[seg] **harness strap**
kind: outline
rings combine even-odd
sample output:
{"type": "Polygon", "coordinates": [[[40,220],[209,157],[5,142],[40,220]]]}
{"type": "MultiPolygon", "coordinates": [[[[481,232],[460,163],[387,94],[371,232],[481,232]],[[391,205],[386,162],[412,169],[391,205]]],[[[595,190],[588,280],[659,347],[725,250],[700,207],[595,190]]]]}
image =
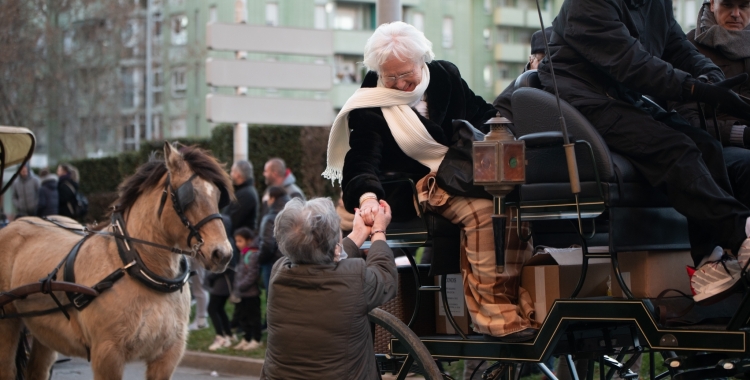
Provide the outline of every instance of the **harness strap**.
{"type": "Polygon", "coordinates": [[[111,223],[116,232],[124,236],[124,238],[115,238],[119,255],[125,266],[123,269],[130,275],[148,287],[160,292],[169,293],[182,289],[184,285],[188,281],[190,274],[190,267],[187,259],[183,256],[180,263],[180,273],[176,278],[172,279],[166,278],[155,273],[146,267],[136,249],[127,244],[128,236],[124,221],[121,213],[117,212],[112,214],[112,219],[111,223]]]}
{"type": "Polygon", "coordinates": [[[191,241],[193,237],[197,237],[199,244],[203,244],[203,240],[198,230],[204,225],[210,221],[214,219],[222,219],[221,213],[216,213],[209,215],[200,221],[190,229],[190,234],[188,235],[187,242],[188,246],[190,246],[191,241]]]}
{"type": "Polygon", "coordinates": [[[162,218],[161,217],[166,200],[169,188],[171,182],[169,173],[167,173],[167,177],[165,183],[160,202],[160,207],[159,205],[157,216],[158,214],[158,218],[162,218]]]}

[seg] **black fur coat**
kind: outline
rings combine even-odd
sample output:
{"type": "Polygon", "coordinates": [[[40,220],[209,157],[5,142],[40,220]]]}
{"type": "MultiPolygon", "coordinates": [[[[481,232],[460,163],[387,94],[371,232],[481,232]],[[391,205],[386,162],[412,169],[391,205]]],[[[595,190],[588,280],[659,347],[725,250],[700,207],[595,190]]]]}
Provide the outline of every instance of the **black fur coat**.
{"type": "MultiPolygon", "coordinates": [[[[351,111],[349,115],[350,141],[350,149],[345,158],[342,183],[344,202],[347,210],[353,212],[354,207],[359,207],[359,197],[366,192],[373,192],[382,200],[385,196],[380,179],[386,173],[402,173],[416,182],[430,172],[429,168],[409,157],[400,149],[391,133],[380,108],[364,108],[351,111]]],[[[479,96],[475,95],[461,77],[458,68],[450,62],[434,60],[427,65],[430,72],[430,82],[425,92],[428,109],[429,120],[418,113],[417,115],[435,141],[446,146],[451,146],[455,140],[456,131],[452,122],[455,119],[464,119],[484,133],[488,133],[488,127],[483,123],[495,114],[495,108],[479,96]]],[[[378,78],[376,72],[368,72],[361,87],[376,87],[378,78]]]]}

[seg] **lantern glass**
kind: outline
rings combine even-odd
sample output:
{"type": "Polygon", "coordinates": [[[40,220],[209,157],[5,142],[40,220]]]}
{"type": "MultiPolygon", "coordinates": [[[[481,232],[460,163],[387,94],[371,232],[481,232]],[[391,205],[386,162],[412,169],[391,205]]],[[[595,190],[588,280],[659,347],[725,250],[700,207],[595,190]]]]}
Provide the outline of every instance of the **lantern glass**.
{"type": "Polygon", "coordinates": [[[525,181],[525,144],[522,142],[516,142],[512,143],[505,143],[502,153],[502,158],[501,163],[503,166],[502,181],[513,182],[521,182],[525,181]]]}
{"type": "Polygon", "coordinates": [[[474,181],[482,183],[487,182],[494,182],[498,181],[497,158],[497,154],[498,146],[495,144],[478,144],[476,142],[473,148],[474,162],[474,181]]]}

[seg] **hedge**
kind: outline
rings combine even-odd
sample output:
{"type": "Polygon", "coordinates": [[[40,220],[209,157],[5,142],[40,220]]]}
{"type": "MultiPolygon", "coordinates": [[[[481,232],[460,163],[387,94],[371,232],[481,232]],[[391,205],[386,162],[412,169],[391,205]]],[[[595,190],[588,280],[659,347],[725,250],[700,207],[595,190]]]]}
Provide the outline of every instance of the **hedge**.
{"type": "MultiPolygon", "coordinates": [[[[249,128],[249,159],[254,168],[255,186],[261,194],[266,187],[262,173],[265,162],[270,158],[279,157],[283,159],[296,177],[297,183],[309,198],[319,196],[338,197],[338,191],[334,189],[330,182],[323,179],[320,175],[325,168],[327,144],[329,128],[309,127],[255,126],[249,128]]],[[[122,153],[116,156],[92,159],[82,159],[69,162],[79,170],[81,192],[89,198],[89,214],[86,218],[86,222],[101,221],[111,203],[116,199],[117,187],[123,180],[134,173],[139,166],[146,162],[153,153],[161,154],[164,142],[159,141],[142,142],[139,151],[122,153]]],[[[185,145],[196,145],[208,150],[229,170],[233,161],[233,125],[224,124],[214,128],[210,138],[182,138],[176,141],[185,145]]]]}

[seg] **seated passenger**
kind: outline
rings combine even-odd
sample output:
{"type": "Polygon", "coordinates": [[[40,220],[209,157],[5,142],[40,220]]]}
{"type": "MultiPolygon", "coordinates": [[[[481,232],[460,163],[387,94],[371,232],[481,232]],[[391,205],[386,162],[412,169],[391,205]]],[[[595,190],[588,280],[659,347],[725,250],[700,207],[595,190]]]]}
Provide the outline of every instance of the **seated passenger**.
{"type": "Polygon", "coordinates": [[[526,340],[534,337],[536,324],[530,317],[533,311],[531,300],[527,292],[519,290],[522,249],[506,253],[505,271],[498,271],[495,255],[494,239],[491,218],[493,207],[492,197],[481,188],[468,183],[460,189],[446,182],[445,166],[463,166],[471,173],[471,159],[449,153],[449,148],[454,146],[460,129],[451,122],[461,118],[486,133],[489,128],[483,123],[496,113],[493,107],[471,91],[453,63],[433,60],[432,43],[418,30],[402,21],[381,25],[368,40],[364,52],[364,64],[369,70],[360,89],[348,100],[334,122],[330,135],[328,149],[328,165],[323,175],[342,184],[345,205],[349,212],[359,207],[365,223],[371,224],[378,214],[378,200],[385,196],[379,175],[390,172],[405,172],[417,185],[419,201],[425,208],[443,216],[463,229],[462,243],[466,253],[461,262],[465,298],[475,331],[511,341],[526,340]]]}
{"type": "MultiPolygon", "coordinates": [[[[698,28],[690,31],[686,38],[703,54],[719,66],[728,78],[744,73],[750,73],[750,64],[745,63],[750,55],[750,0],[713,0],[704,4],[699,12],[697,22],[698,28]]],[[[746,206],[750,206],[750,149],[750,128],[747,128],[749,121],[720,111],[715,113],[712,108],[706,107],[705,117],[706,127],[709,133],[715,136],[714,115],[717,119],[721,142],[724,147],[723,152],[734,196],[746,206]]],[[[676,110],[695,127],[701,128],[700,116],[695,102],[676,105],[676,110]]],[[[750,86],[746,84],[732,88],[739,94],[750,98],[750,86]]]]}
{"type": "Polygon", "coordinates": [[[381,200],[371,228],[365,225],[359,210],[355,210],[353,230],[343,241],[339,226],[340,221],[331,199],[319,198],[307,201],[294,197],[277,216],[274,231],[280,250],[285,256],[274,264],[268,291],[268,345],[260,379],[379,379],[368,313],[396,295],[396,269],[392,253],[385,241],[385,232],[391,218],[390,206],[381,200]],[[366,258],[360,257],[359,248],[369,236],[372,243],[366,258]]]}
{"type": "Polygon", "coordinates": [[[750,210],[733,196],[720,144],[708,133],[692,126],[677,114],[660,111],[641,102],[641,94],[649,95],[661,101],[704,102],[721,108],[742,120],[750,119],[750,105],[745,103],[730,89],[747,81],[747,74],[727,79],[719,68],[690,44],[672,14],[672,2],[667,0],[611,0],[607,1],[565,0],[558,15],[553,22],[553,34],[550,44],[551,57],[545,58],[539,68],[539,77],[546,91],[554,92],[549,60],[553,61],[560,96],[587,117],[597,129],[611,150],[628,158],[652,186],[664,189],[674,208],[688,218],[693,257],[697,270],[691,279],[696,301],[707,300],[733,289],[750,258],[750,241],[748,237],[750,210]],[[717,245],[732,253],[724,255],[717,245]]]}

